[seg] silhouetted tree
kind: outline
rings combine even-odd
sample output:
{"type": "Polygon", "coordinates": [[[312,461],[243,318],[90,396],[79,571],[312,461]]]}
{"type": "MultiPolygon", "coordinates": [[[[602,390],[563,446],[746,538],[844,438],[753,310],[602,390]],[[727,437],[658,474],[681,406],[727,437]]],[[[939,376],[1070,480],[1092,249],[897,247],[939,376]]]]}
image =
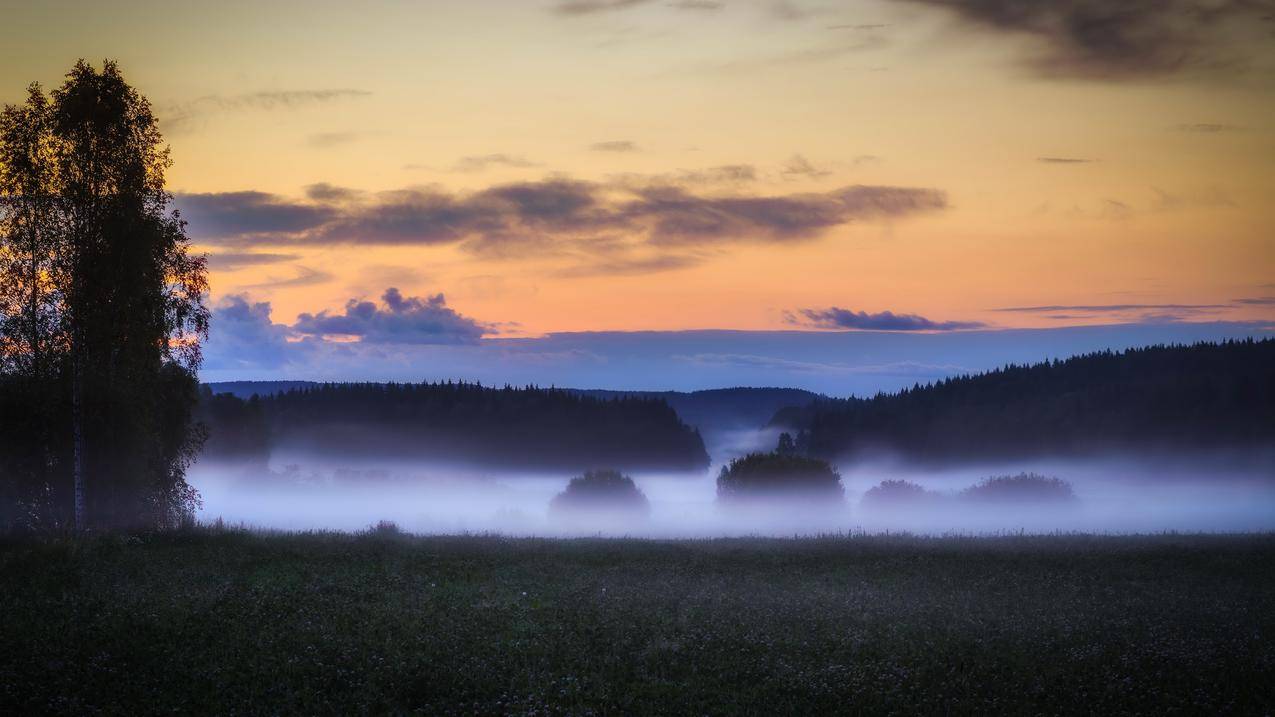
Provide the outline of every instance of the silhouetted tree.
{"type": "Polygon", "coordinates": [[[571,479],[565,490],[552,499],[550,509],[556,513],[594,512],[608,514],[620,514],[638,517],[648,515],[650,508],[648,500],[630,477],[613,470],[593,470],[571,479]]]}
{"type": "Polygon", "coordinates": [[[990,477],[962,491],[960,495],[962,499],[992,503],[1040,504],[1057,503],[1070,503],[1076,499],[1070,484],[1056,477],[1049,477],[1033,473],[1020,473],[1022,474],[990,477]]]}
{"type": "Polygon", "coordinates": [[[885,509],[890,509],[906,507],[919,507],[927,505],[932,505],[942,498],[941,494],[928,490],[917,484],[903,480],[886,480],[866,491],[861,500],[861,504],[866,508],[885,509]]]}
{"type": "Polygon", "coordinates": [[[796,453],[796,446],[790,433],[784,432],[779,435],[776,451],[777,453],[786,455],[796,453]]]}
{"type": "Polygon", "coordinates": [[[198,387],[193,374],[200,361],[200,339],[207,335],[208,313],[201,300],[208,288],[204,258],[190,255],[184,226],[164,188],[164,171],[171,164],[147,100],[125,82],[116,64],[107,60],[99,72],[81,60],[48,98],[34,85],[24,106],[6,108],[0,130],[4,203],[1,276],[4,287],[3,367],[11,381],[40,388],[24,415],[56,411],[46,422],[71,434],[67,441],[42,435],[42,452],[69,447],[70,457],[42,461],[42,465],[69,464],[72,512],[77,526],[164,525],[182,519],[196,498],[183,476],[201,437],[191,417],[198,387]],[[10,308],[17,298],[31,308],[17,313],[10,308]]]}
{"type": "Polygon", "coordinates": [[[840,476],[834,468],[824,461],[788,453],[753,453],[737,459],[722,468],[717,479],[717,496],[719,501],[726,503],[743,502],[756,499],[797,498],[822,502],[833,501],[839,504],[844,494],[840,476]]]}

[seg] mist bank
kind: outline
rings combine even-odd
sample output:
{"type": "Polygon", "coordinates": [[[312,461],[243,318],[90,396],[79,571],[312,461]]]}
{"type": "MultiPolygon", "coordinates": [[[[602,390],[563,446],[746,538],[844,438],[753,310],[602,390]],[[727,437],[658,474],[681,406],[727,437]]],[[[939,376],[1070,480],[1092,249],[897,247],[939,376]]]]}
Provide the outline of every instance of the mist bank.
{"type": "Polygon", "coordinates": [[[1211,456],[1211,462],[1261,467],[1275,465],[1275,339],[1173,346],[1154,346],[1118,352],[1104,351],[1051,362],[1008,366],[981,374],[943,380],[865,399],[826,400],[777,412],[771,426],[793,431],[800,451],[845,465],[885,458],[933,467],[1055,456],[1156,455],[1211,456]]]}
{"type": "Polygon", "coordinates": [[[746,506],[723,506],[718,497],[714,470],[704,471],[690,478],[681,473],[639,472],[631,476],[650,506],[646,514],[615,522],[603,509],[594,520],[587,515],[556,516],[549,506],[575,476],[569,472],[468,470],[410,462],[333,462],[310,455],[289,454],[266,470],[203,460],[191,469],[191,479],[203,498],[200,518],[272,529],[357,531],[387,520],[407,531],[426,534],[493,533],[521,536],[601,535],[647,537],[790,536],[832,533],[904,531],[929,535],[1075,532],[1115,533],[1275,531],[1275,478],[1270,471],[1222,469],[1211,459],[1162,461],[1136,456],[1098,460],[1042,460],[982,464],[935,472],[893,463],[862,463],[840,469],[845,498],[813,504],[807,500],[754,502],[746,506]],[[960,493],[986,478],[1024,471],[1059,477],[1073,488],[1076,500],[1062,505],[968,501],[960,493]],[[865,493],[886,480],[908,480],[938,495],[933,504],[882,508],[863,501],[865,493]]]}

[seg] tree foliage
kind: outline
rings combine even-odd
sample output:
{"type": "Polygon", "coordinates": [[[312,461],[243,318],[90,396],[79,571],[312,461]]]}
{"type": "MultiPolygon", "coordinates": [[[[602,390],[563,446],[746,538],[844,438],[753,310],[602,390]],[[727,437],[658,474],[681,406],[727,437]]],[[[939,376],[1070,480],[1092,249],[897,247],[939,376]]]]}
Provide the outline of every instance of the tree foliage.
{"type": "Polygon", "coordinates": [[[193,421],[201,340],[207,333],[209,315],[201,300],[208,288],[204,258],[190,253],[184,226],[164,188],[169,159],[148,101],[125,81],[117,65],[107,60],[99,71],[81,60],[47,97],[38,85],[30,86],[25,104],[6,107],[0,115],[0,380],[6,405],[0,473],[13,504],[41,515],[40,523],[67,524],[78,510],[76,494],[83,495],[83,520],[96,527],[173,524],[188,514],[197,498],[183,477],[201,437],[193,421]]]}
{"type": "Polygon", "coordinates": [[[918,484],[903,480],[884,480],[864,493],[860,503],[865,507],[887,509],[932,505],[942,498],[941,494],[927,489],[918,484]]]}
{"type": "Polygon", "coordinates": [[[960,495],[962,499],[982,502],[1027,504],[1032,503],[1070,503],[1076,499],[1071,485],[1061,479],[1033,473],[990,477],[962,491],[960,495]]]}
{"type": "Polygon", "coordinates": [[[592,470],[571,479],[566,488],[551,501],[550,510],[555,513],[590,512],[620,513],[644,516],[650,512],[649,501],[630,477],[615,470],[592,470]]]}
{"type": "Polygon", "coordinates": [[[737,459],[722,468],[717,479],[717,500],[727,503],[746,501],[750,499],[788,497],[841,501],[844,492],[839,473],[825,461],[790,453],[752,453],[737,459]]]}

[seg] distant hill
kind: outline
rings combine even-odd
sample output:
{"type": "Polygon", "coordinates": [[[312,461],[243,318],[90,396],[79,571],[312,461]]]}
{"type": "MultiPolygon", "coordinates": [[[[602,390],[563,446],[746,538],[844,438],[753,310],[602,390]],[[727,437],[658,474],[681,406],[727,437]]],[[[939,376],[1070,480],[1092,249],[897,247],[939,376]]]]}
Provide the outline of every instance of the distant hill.
{"type": "Polygon", "coordinates": [[[770,424],[798,432],[798,448],[813,456],[846,461],[882,453],[921,463],[1023,458],[1031,456],[1071,456],[1140,451],[1169,455],[1200,451],[1229,452],[1241,458],[1262,460],[1275,454],[1275,339],[1140,348],[1121,352],[1102,352],[1025,366],[1013,365],[978,375],[950,379],[868,399],[822,400],[806,407],[780,410],[770,424]]]}
{"type": "Polygon", "coordinates": [[[709,463],[699,432],[684,424],[664,400],[642,397],[597,398],[562,390],[534,388],[494,388],[452,382],[412,384],[303,384],[277,393],[252,390],[248,401],[208,386],[200,406],[200,417],[209,427],[210,457],[260,459],[263,447],[246,439],[253,434],[267,434],[265,452],[282,449],[329,457],[357,457],[392,460],[400,459],[529,470],[582,470],[601,467],[622,470],[700,470],[709,463]]]}

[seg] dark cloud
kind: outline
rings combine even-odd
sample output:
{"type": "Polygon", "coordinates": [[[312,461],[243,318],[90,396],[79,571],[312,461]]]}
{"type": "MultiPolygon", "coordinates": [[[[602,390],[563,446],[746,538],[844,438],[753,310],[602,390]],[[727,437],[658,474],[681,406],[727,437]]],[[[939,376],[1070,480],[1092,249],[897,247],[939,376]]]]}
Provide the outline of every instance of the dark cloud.
{"type": "Polygon", "coordinates": [[[1273,6],[1266,0],[1030,0],[900,0],[948,9],[974,25],[1035,38],[1038,48],[1028,61],[1035,71],[1045,75],[1113,80],[1165,76],[1189,71],[1224,70],[1231,72],[1245,60],[1243,47],[1232,37],[1237,25],[1259,18],[1273,6]]]}
{"type": "Polygon", "coordinates": [[[222,193],[176,194],[174,198],[176,207],[187,222],[190,235],[195,239],[217,239],[224,243],[233,243],[277,235],[293,234],[315,229],[336,218],[337,212],[333,207],[293,202],[270,194],[253,191],[222,193]]]}
{"type": "Polygon", "coordinates": [[[538,163],[530,161],[520,156],[498,153],[483,155],[462,157],[452,165],[451,171],[458,172],[476,172],[485,170],[493,166],[503,166],[517,168],[532,168],[542,166],[538,163]]]}
{"type": "Polygon", "coordinates": [[[543,181],[502,184],[468,195],[455,195],[424,187],[379,193],[364,201],[344,202],[348,191],[326,185],[313,185],[308,191],[313,203],[288,202],[259,192],[241,192],[224,195],[181,195],[179,205],[189,212],[191,233],[206,242],[294,245],[355,244],[408,245],[460,244],[469,251],[492,256],[512,256],[529,252],[547,253],[607,235],[628,245],[691,245],[740,241],[791,241],[816,237],[829,228],[859,220],[902,217],[946,208],[945,194],[933,189],[880,186],[850,186],[827,192],[772,196],[699,194],[683,186],[604,184],[553,177],[543,181]]]}
{"type": "Polygon", "coordinates": [[[325,182],[307,185],[304,189],[306,197],[314,201],[324,203],[340,203],[353,201],[362,197],[363,193],[359,190],[333,185],[325,182]]]}
{"type": "Polygon", "coordinates": [[[440,293],[429,297],[404,297],[397,288],[388,288],[382,296],[381,306],[369,301],[349,300],[340,315],[322,311],[317,314],[304,313],[299,315],[292,329],[298,333],[318,337],[333,335],[358,337],[363,343],[408,344],[465,344],[477,342],[490,328],[458,313],[446,306],[444,295],[440,293]]]}
{"type": "Polygon", "coordinates": [[[594,151],[607,152],[634,152],[638,150],[638,146],[633,141],[625,140],[608,141],[598,142],[590,145],[590,149],[594,151]]]}
{"type": "Polygon", "coordinates": [[[843,188],[826,193],[763,197],[753,196],[707,197],[693,195],[680,188],[654,188],[639,192],[641,198],[624,206],[624,212],[629,216],[651,222],[649,241],[661,245],[693,244],[745,240],[756,240],[780,242],[811,238],[830,228],[860,219],[904,216],[946,208],[946,196],[937,190],[859,185],[843,188]]]}
{"type": "Polygon", "coordinates": [[[896,314],[890,311],[871,313],[833,307],[826,309],[800,309],[797,315],[786,313],[784,318],[790,323],[826,329],[840,329],[886,331],[949,331],[984,328],[986,325],[980,322],[936,321],[914,314],[896,314]]]}
{"type": "Polygon", "coordinates": [[[266,265],[291,261],[298,259],[299,255],[293,254],[242,252],[221,252],[208,255],[208,263],[211,269],[226,271],[233,271],[244,267],[266,265]]]}
{"type": "Polygon", "coordinates": [[[1052,164],[1074,164],[1091,163],[1097,160],[1082,158],[1062,157],[1050,156],[1038,157],[1036,161],[1041,163],[1052,164]]]}

